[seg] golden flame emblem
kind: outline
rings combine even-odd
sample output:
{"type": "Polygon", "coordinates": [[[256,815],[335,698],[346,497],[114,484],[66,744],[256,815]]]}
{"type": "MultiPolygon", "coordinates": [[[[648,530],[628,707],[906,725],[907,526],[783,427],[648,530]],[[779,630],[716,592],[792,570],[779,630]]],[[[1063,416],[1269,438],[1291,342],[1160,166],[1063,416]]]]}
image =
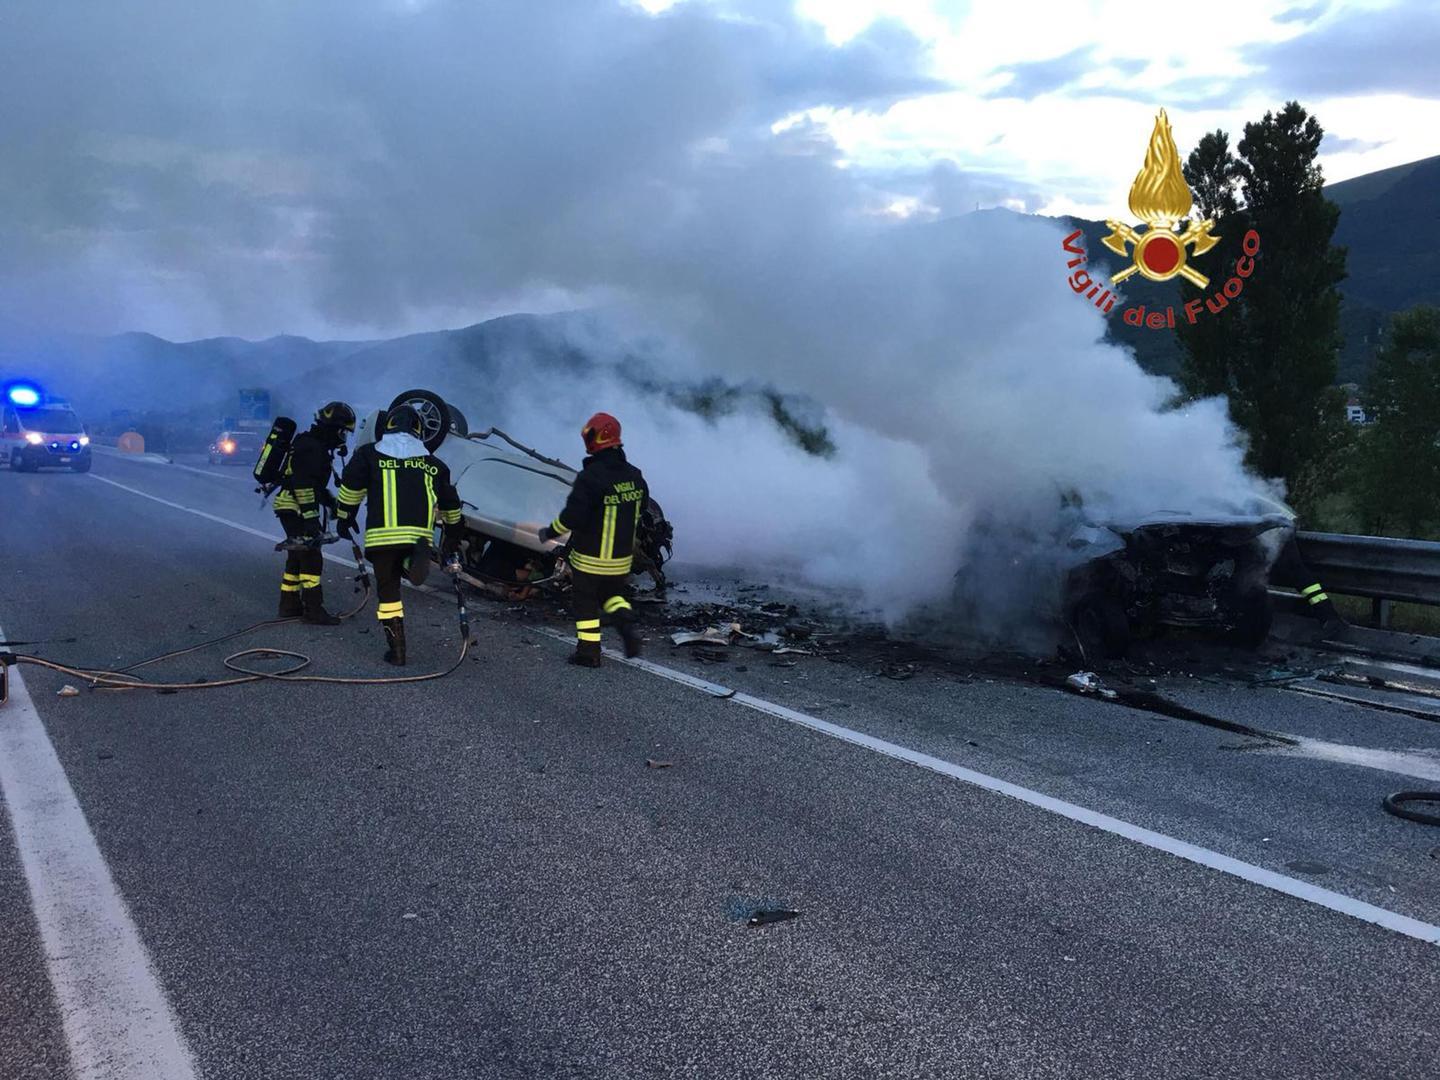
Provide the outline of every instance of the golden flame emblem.
{"type": "Polygon", "coordinates": [[[1187,251],[1193,244],[1193,255],[1201,255],[1213,248],[1220,238],[1209,233],[1214,221],[1193,222],[1183,233],[1176,233],[1176,225],[1190,213],[1193,203],[1192,195],[1186,183],[1166,112],[1161,108],[1156,118],[1142,167],[1130,189],[1129,208],[1133,214],[1152,228],[1143,233],[1121,222],[1106,220],[1111,233],[1101,240],[1104,245],[1119,255],[1132,257],[1131,265],[1113,276],[1112,282],[1118,284],[1137,272],[1153,281],[1165,281],[1179,275],[1198,287],[1205,287],[1210,279],[1187,265],[1187,251]]]}

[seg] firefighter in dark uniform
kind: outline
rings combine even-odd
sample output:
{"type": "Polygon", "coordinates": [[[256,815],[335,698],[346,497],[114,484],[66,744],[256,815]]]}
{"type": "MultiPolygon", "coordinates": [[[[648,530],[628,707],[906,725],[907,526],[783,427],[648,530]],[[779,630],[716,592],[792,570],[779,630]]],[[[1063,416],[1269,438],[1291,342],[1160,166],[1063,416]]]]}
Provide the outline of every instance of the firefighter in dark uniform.
{"type": "Polygon", "coordinates": [[[601,659],[601,616],[607,617],[623,637],[626,657],[640,656],[642,643],[627,594],[640,520],[648,502],[648,491],[642,472],[628,461],[622,447],[620,422],[608,413],[596,413],[581,430],[588,455],[560,514],[539,532],[542,543],[568,532],[571,536],[568,560],[572,570],[572,598],[577,630],[577,648],[569,662],[587,667],[599,667],[601,659]]]}
{"type": "MultiPolygon", "coordinates": [[[[347,434],[355,432],[355,413],[346,403],[334,401],[317,411],[311,427],[294,438],[273,508],[288,539],[318,540],[322,531],[321,508],[334,508],[334,497],[329,489],[333,466],[332,455],[344,446],[347,434]]],[[[281,618],[303,616],[304,622],[316,625],[336,625],[341,621],[325,610],[321,580],[323,557],[317,545],[287,552],[278,613],[281,618]]]]}
{"type": "Polygon", "coordinates": [[[366,502],[365,554],[375,571],[378,604],[377,614],[388,641],[384,661],[402,667],[406,662],[406,642],[401,588],[403,577],[419,584],[428,568],[437,517],[444,527],[443,553],[449,555],[459,550],[461,503],[445,463],[430,455],[420,437],[423,429],[419,414],[411,406],[401,405],[387,414],[381,439],[357,449],[343,472],[337,498],[337,529],[343,537],[351,537],[360,503],[366,502]]]}
{"type": "Polygon", "coordinates": [[[1323,634],[1328,637],[1342,635],[1350,625],[1341,615],[1314,572],[1300,553],[1296,535],[1292,530],[1271,569],[1270,580],[1273,584],[1296,589],[1306,602],[1308,613],[1320,622],[1323,634]]]}

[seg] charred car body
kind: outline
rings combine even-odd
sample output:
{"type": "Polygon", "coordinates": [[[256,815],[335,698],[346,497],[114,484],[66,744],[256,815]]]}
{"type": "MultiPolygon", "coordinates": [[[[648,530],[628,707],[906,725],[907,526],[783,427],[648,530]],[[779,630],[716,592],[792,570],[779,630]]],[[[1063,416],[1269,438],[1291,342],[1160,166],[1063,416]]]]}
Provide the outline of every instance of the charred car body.
{"type": "Polygon", "coordinates": [[[1276,557],[1294,535],[1294,513],[1263,495],[1207,512],[1160,512],[1124,519],[1088,513],[1074,495],[1027,525],[1016,522],[1014,506],[984,514],[971,527],[954,591],[954,613],[981,637],[1042,650],[1058,645],[1089,663],[1123,657],[1136,637],[1157,635],[1171,628],[1197,630],[1243,647],[1256,647],[1268,636],[1273,612],[1267,586],[1276,557]]]}
{"type": "Polygon", "coordinates": [[[1167,628],[1202,628],[1237,646],[1257,648],[1269,634],[1273,612],[1268,590],[1269,571],[1280,549],[1294,533],[1294,514],[1286,506],[1259,496],[1243,510],[1221,514],[1158,513],[1133,521],[1078,525],[1066,545],[1073,558],[1062,577],[1065,621],[1086,659],[1123,657],[1136,633],[1150,635],[1167,628]]]}
{"type": "MultiPolygon", "coordinates": [[[[508,598],[524,598],[537,588],[560,588],[567,583],[565,539],[540,542],[538,529],[552,521],[563,504],[579,471],[519,443],[497,428],[471,434],[464,413],[431,391],[416,388],[397,395],[387,408],[362,419],[357,427],[356,445],[371,442],[383,427],[385,412],[406,403],[417,410],[423,422],[425,447],[447,465],[462,502],[464,535],[460,552],[471,583],[508,598]]],[[[653,496],[637,536],[635,573],[649,576],[658,590],[665,586],[664,565],[671,555],[673,530],[653,496]]]]}

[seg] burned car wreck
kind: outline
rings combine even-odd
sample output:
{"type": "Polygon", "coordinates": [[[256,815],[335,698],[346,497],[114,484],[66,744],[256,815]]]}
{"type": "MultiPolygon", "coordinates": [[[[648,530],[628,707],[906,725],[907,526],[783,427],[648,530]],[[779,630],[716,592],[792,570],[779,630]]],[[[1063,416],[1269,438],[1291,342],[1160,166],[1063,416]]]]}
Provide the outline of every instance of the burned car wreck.
{"type": "Polygon", "coordinates": [[[1287,507],[1267,499],[1257,499],[1243,511],[1215,514],[1157,513],[1132,521],[1076,525],[1066,544],[1069,560],[1062,579],[1063,617],[1084,659],[1123,658],[1136,635],[1151,636],[1168,628],[1198,628],[1214,634],[1229,644],[1256,649],[1269,635],[1273,614],[1268,588],[1269,572],[1280,549],[1294,533],[1294,515],[1287,507]]]}
{"type": "Polygon", "coordinates": [[[1277,556],[1294,535],[1294,511],[1259,494],[1236,505],[1213,506],[1204,511],[1162,511],[1126,517],[1090,511],[1070,494],[1027,524],[1017,523],[1013,506],[985,513],[972,525],[954,585],[955,614],[982,637],[1042,649],[1056,646],[1089,663],[1125,657],[1135,638],[1156,636],[1170,629],[1192,629],[1241,647],[1255,648],[1268,637],[1273,611],[1267,585],[1277,556]]]}
{"type": "MultiPolygon", "coordinates": [[[[448,466],[462,503],[464,534],[461,547],[464,575],[470,584],[503,599],[527,599],[538,591],[557,591],[568,587],[567,538],[542,542],[537,533],[563,505],[578,470],[526,446],[495,428],[472,434],[462,411],[427,389],[411,389],[396,396],[386,409],[371,413],[358,423],[356,445],[373,441],[382,428],[386,412],[406,403],[421,415],[425,447],[448,466]]],[[[673,529],[653,496],[639,526],[634,573],[649,577],[658,591],[665,587],[664,565],[672,554],[673,529]]]]}

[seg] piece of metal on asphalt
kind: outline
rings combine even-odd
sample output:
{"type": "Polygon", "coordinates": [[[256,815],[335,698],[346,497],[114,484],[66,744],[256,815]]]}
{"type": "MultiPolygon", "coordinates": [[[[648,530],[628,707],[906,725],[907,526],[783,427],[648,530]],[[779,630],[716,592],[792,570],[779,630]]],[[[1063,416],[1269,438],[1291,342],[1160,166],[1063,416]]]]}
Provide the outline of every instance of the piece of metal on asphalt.
{"type": "Polygon", "coordinates": [[[796,918],[803,914],[799,911],[792,909],[762,909],[751,914],[747,921],[747,925],[754,927],[764,926],[796,918]]]}

